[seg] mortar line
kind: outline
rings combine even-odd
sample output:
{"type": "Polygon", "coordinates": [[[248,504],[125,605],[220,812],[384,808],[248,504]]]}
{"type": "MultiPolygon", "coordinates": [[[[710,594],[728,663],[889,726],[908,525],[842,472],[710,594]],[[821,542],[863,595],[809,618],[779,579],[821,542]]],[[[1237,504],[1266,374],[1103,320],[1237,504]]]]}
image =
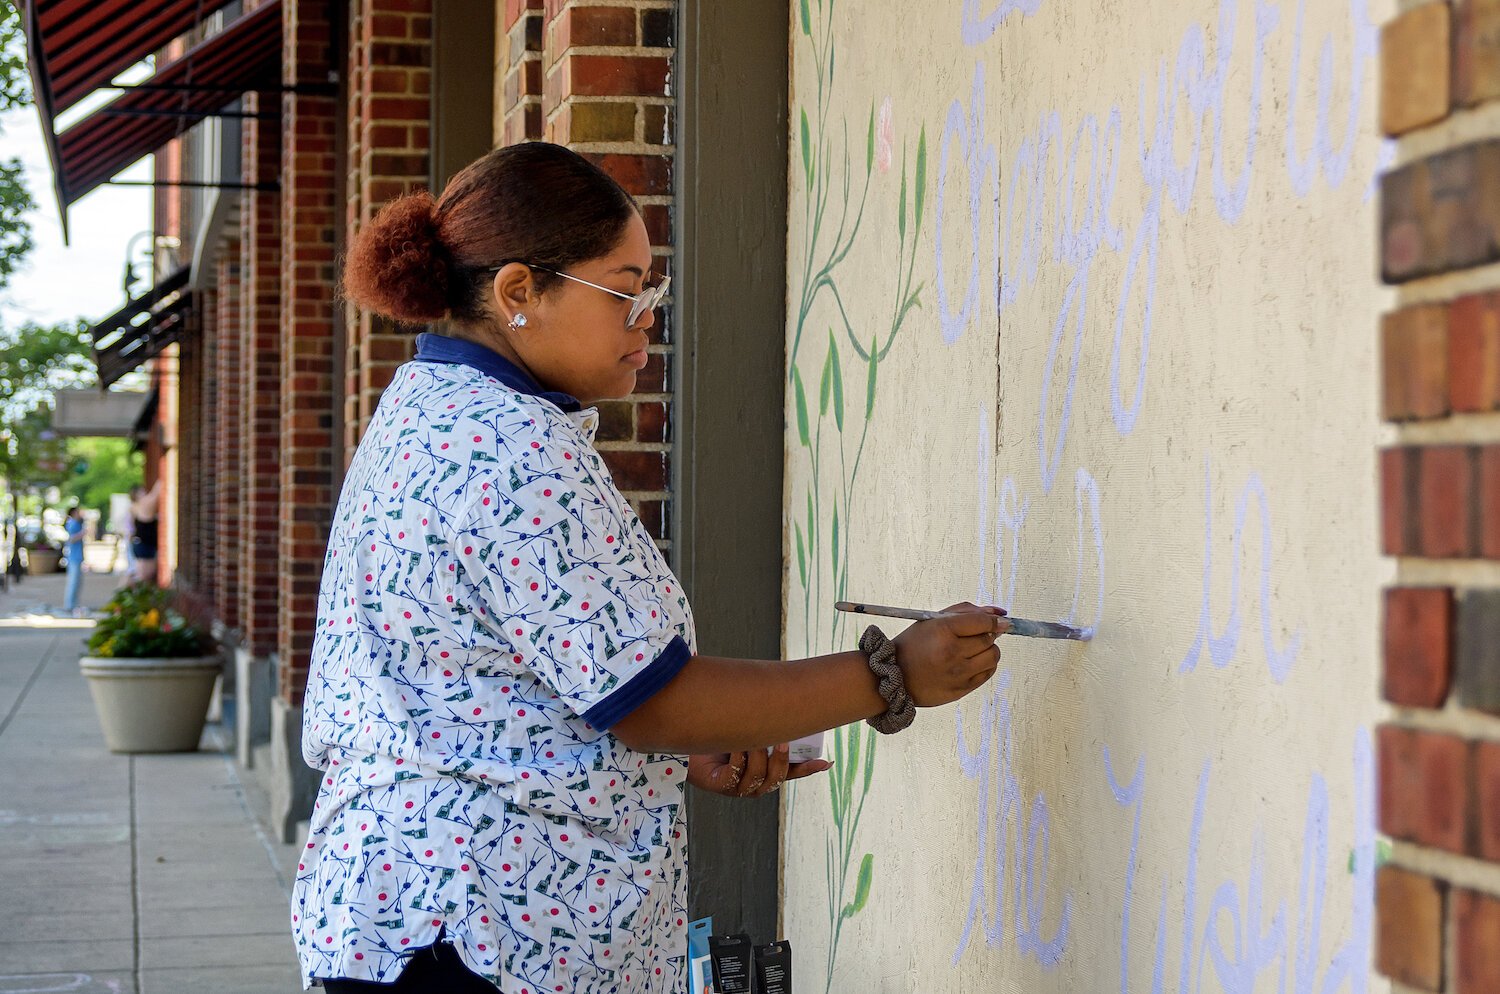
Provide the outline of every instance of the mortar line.
{"type": "Polygon", "coordinates": [[[3,735],[23,704],[35,684],[50,661],[57,648],[61,636],[55,636],[43,653],[41,659],[19,693],[13,705],[0,722],[0,735],[3,735]]]}
{"type": "Polygon", "coordinates": [[[129,808],[130,820],[131,891],[133,912],[132,932],[133,936],[133,966],[132,973],[136,994],[142,993],[141,955],[141,904],[139,880],[139,857],[137,811],[136,757],[131,754],[128,759],[129,808]]]}

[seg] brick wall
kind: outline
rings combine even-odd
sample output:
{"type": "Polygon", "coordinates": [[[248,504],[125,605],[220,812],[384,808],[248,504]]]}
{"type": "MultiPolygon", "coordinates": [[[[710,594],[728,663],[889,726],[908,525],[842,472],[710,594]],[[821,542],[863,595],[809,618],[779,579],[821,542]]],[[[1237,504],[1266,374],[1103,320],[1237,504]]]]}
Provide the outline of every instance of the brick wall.
{"type": "MultiPolygon", "coordinates": [[[[299,705],[304,690],[317,607],[317,594],[334,501],[335,311],[335,241],[338,216],[336,151],[338,117],[337,98],[305,91],[284,93],[281,206],[280,475],[283,506],[279,532],[278,623],[279,693],[290,703],[299,705]]],[[[327,4],[303,0],[284,2],[284,79],[287,84],[328,84],[330,68],[337,65],[327,4]]]]}
{"type": "Polygon", "coordinates": [[[1380,452],[1381,547],[1397,560],[1397,585],[1384,594],[1384,695],[1394,711],[1378,733],[1379,827],[1394,840],[1391,861],[1378,872],[1376,964],[1401,990],[1474,994],[1500,990],[1500,474],[1500,273],[1491,263],[1500,258],[1500,132],[1491,103],[1500,97],[1500,3],[1470,1],[1409,6],[1384,28],[1381,127],[1399,140],[1399,164],[1382,179],[1380,264],[1385,280],[1399,287],[1399,305],[1381,322],[1381,412],[1394,426],[1395,442],[1380,452]]]}
{"type": "MultiPolygon", "coordinates": [[[[639,202],[655,249],[657,276],[670,273],[672,234],[673,101],[668,92],[676,16],[672,0],[572,2],[568,0],[505,0],[499,27],[496,113],[500,138],[505,143],[541,138],[570,146],[607,169],[639,202]]],[[[668,546],[671,311],[667,305],[657,315],[649,364],[638,377],[636,393],[629,400],[602,404],[598,446],[619,485],[660,545],[668,546]]]]}
{"type": "Polygon", "coordinates": [[[217,337],[214,382],[217,416],[213,426],[214,438],[208,454],[215,482],[216,525],[212,540],[217,565],[204,592],[212,595],[216,617],[232,630],[240,628],[240,588],[243,552],[243,520],[241,511],[243,363],[241,322],[243,318],[240,245],[237,235],[222,245],[214,276],[217,290],[217,337]]]}
{"type": "MultiPolygon", "coordinates": [[[[428,185],[432,78],[432,0],[359,0],[351,4],[348,159],[349,167],[345,221],[349,238],[389,200],[428,185]]],[[[415,333],[349,305],[346,311],[347,345],[344,422],[346,459],[351,457],[395,368],[413,356],[415,333]]]]}
{"type": "MultiPolygon", "coordinates": [[[[243,533],[240,590],[240,624],[244,646],[253,655],[262,656],[276,649],[278,619],[278,574],[280,487],[280,379],[281,201],[279,192],[248,191],[242,203],[240,231],[243,316],[241,326],[243,395],[240,410],[243,436],[240,505],[243,533]]],[[[281,122],[246,119],[243,131],[243,169],[247,184],[274,181],[280,176],[281,122]]],[[[248,94],[245,105],[252,114],[264,106],[280,107],[280,98],[262,101],[257,94],[248,94]]]]}

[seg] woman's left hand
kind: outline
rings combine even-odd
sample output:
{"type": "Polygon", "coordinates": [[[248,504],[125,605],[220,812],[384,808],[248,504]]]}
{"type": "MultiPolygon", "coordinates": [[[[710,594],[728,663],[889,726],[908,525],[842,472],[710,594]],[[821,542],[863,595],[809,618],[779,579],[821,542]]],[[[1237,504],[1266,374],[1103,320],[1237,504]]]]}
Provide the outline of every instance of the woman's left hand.
{"type": "Polygon", "coordinates": [[[833,765],[825,759],[793,764],[788,762],[788,745],[783,744],[772,750],[758,749],[738,753],[690,756],[688,764],[688,782],[703,790],[731,797],[759,797],[778,790],[784,782],[826,771],[833,765]]]}

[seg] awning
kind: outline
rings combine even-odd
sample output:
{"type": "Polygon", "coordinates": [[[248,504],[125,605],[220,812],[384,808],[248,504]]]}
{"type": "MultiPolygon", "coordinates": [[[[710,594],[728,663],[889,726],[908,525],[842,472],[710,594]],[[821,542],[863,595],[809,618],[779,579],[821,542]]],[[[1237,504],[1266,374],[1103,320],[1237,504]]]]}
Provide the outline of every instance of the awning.
{"type": "Polygon", "coordinates": [[[106,389],[127,373],[139,367],[181,338],[191,311],[192,296],[186,290],[190,272],[184,267],[92,328],[91,333],[94,340],[94,355],[101,388],[106,389]]]}
{"type": "MultiPolygon", "coordinates": [[[[251,91],[280,91],[281,83],[282,5],[276,0],[236,20],[219,33],[199,43],[182,56],[160,67],[152,77],[125,90],[119,97],[61,133],[53,133],[54,123],[48,108],[41,106],[60,207],[65,216],[67,207],[111,177],[251,91]]],[[[33,58],[32,73],[40,88],[47,79],[47,67],[33,58]]],[[[28,13],[40,14],[39,6],[33,5],[28,13]]]]}
{"type": "Polygon", "coordinates": [[[227,5],[225,0],[61,0],[32,0],[24,3],[28,49],[32,61],[36,100],[54,116],[70,107],[92,91],[109,83],[120,72],[166,46],[168,42],[197,26],[200,20],[227,5]]]}

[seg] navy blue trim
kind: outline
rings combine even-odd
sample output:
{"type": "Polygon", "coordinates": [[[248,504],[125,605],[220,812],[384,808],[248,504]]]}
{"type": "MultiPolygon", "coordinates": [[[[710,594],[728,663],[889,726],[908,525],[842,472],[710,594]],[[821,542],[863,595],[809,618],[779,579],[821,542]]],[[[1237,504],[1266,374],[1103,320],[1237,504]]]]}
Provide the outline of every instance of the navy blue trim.
{"type": "Polygon", "coordinates": [[[581,716],[595,729],[609,729],[635,710],[658,692],[678,674],[691,658],[691,651],[682,637],[676,635],[654,661],[581,716]]]}
{"type": "Polygon", "coordinates": [[[417,361],[467,365],[495,378],[514,391],[547,400],[565,412],[576,412],[582,410],[582,404],[574,397],[564,392],[546,391],[526,372],[500,353],[475,342],[434,333],[424,333],[417,336],[417,361]]]}

